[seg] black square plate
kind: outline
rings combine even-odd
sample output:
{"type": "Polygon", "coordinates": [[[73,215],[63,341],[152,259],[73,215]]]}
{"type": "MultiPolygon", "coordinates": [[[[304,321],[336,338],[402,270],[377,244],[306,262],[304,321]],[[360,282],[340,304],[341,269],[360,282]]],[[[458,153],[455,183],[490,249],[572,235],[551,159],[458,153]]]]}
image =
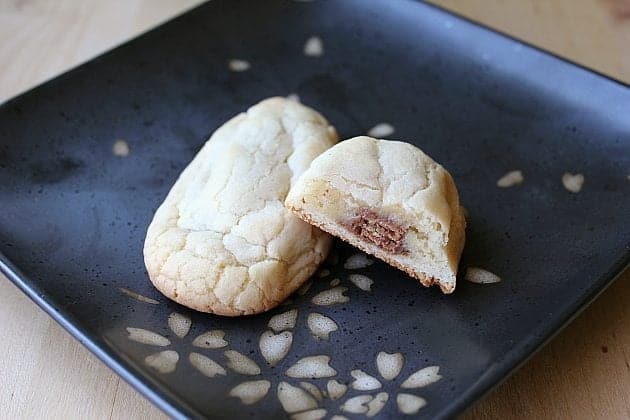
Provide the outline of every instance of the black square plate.
{"type": "Polygon", "coordinates": [[[3,105],[0,109],[0,244],[2,271],[101,359],[171,416],[276,418],[287,415],[279,400],[288,393],[295,406],[288,411],[315,409],[309,416],[376,412],[380,418],[396,418],[405,410],[430,419],[453,416],[495,385],[607,286],[629,261],[630,228],[630,92],[627,87],[427,5],[406,0],[274,1],[216,0],[202,6],[153,31],[3,105]],[[470,216],[467,242],[462,267],[479,266],[501,275],[503,282],[482,286],[460,280],[453,296],[422,287],[398,271],[380,262],[353,271],[343,267],[355,250],[337,243],[338,263],[325,266],[332,272],[285,306],[261,316],[233,319],[194,313],[161,297],[150,285],[143,266],[142,247],[146,227],[177,176],[209,136],[225,120],[263,98],[294,93],[322,113],[337,127],[342,139],[361,134],[383,121],[396,128],[392,138],[414,142],[452,172],[470,216]],[[258,346],[272,316],[297,309],[290,350],[275,367],[268,366],[258,346]],[[313,338],[306,324],[312,312],[330,317],[338,328],[327,341],[313,338]],[[329,288],[332,279],[339,279],[349,302],[330,306],[316,306],[311,297],[329,288]],[[291,378],[290,367],[312,355],[330,365],[313,378],[291,378]],[[565,172],[582,173],[586,178],[580,193],[566,191],[560,179],[565,172]],[[510,170],[522,170],[526,181],[512,188],[496,188],[497,179],[510,170]],[[321,37],[325,52],[322,57],[304,56],[303,45],[310,36],[321,37]],[[251,405],[228,393],[241,383],[250,383],[251,405]],[[132,151],[126,158],[113,155],[112,145],[116,138],[126,139],[132,151]],[[349,273],[363,274],[374,281],[370,292],[353,285],[349,273]],[[252,67],[242,73],[228,70],[230,58],[246,59],[252,67]],[[320,396],[332,379],[349,388],[340,399],[333,391],[320,396]],[[231,367],[228,358],[240,355],[250,358],[251,364],[231,367]],[[121,287],[156,300],[152,303],[131,298],[121,287]],[[388,375],[379,356],[399,369],[388,375]],[[212,330],[222,330],[214,339],[195,339],[212,330]]]}

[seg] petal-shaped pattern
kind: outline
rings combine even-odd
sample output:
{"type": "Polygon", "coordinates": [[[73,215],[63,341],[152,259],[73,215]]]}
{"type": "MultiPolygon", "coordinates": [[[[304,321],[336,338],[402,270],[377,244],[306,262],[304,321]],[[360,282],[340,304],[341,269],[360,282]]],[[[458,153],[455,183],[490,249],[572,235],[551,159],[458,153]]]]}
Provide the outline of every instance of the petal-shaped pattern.
{"type": "Polygon", "coordinates": [[[508,188],[520,184],[524,181],[524,178],[521,170],[515,170],[507,173],[496,182],[497,186],[501,188],[508,188]]]}
{"type": "Polygon", "coordinates": [[[335,376],[338,372],[336,370],[329,366],[330,358],[329,356],[322,355],[314,356],[305,357],[299,360],[286,371],[287,376],[294,378],[322,378],[335,376]]]}
{"type": "Polygon", "coordinates": [[[348,289],[345,287],[334,287],[334,288],[320,292],[320,293],[313,297],[312,302],[317,305],[324,306],[328,306],[341,303],[345,303],[349,301],[349,297],[348,297],[343,294],[348,289]]]}
{"type": "Polygon", "coordinates": [[[168,324],[170,329],[180,338],[185,337],[188,333],[191,327],[192,323],[191,319],[189,317],[176,312],[174,312],[169,315],[168,320],[168,324]]]}
{"type": "Polygon", "coordinates": [[[230,389],[229,395],[240,399],[242,404],[250,405],[259,401],[267,395],[271,385],[270,381],[266,380],[259,380],[257,381],[250,381],[244,382],[238,385],[231,390],[230,389]]]}
{"type": "Polygon", "coordinates": [[[383,408],[386,404],[389,398],[388,394],[384,392],[381,392],[374,397],[368,404],[368,410],[366,413],[366,417],[370,418],[378,414],[383,408]]]}
{"type": "Polygon", "coordinates": [[[307,56],[316,57],[321,57],[324,53],[324,49],[322,41],[319,37],[315,36],[311,36],[313,37],[308,38],[304,45],[303,49],[303,53],[307,56]]]}
{"type": "Polygon", "coordinates": [[[301,102],[299,95],[295,93],[292,93],[288,95],[285,97],[289,100],[296,102],[301,102]]]}
{"type": "Polygon", "coordinates": [[[268,325],[274,332],[278,332],[294,328],[295,326],[298,314],[298,309],[293,309],[288,311],[274,316],[269,320],[268,325]]]}
{"type": "Polygon", "coordinates": [[[230,59],[228,62],[228,68],[232,71],[237,72],[241,72],[246,71],[250,69],[251,65],[248,61],[240,59],[230,59]]]}
{"type": "Polygon", "coordinates": [[[317,386],[309,382],[302,381],[298,384],[305,390],[308,391],[311,395],[315,397],[317,401],[321,402],[323,400],[323,396],[321,392],[317,386]]]}
{"type": "Polygon", "coordinates": [[[171,350],[167,350],[150,355],[145,358],[145,364],[163,374],[170,373],[175,371],[177,363],[179,360],[179,354],[176,352],[171,350]]]}
{"type": "Polygon", "coordinates": [[[356,414],[362,414],[367,413],[368,409],[367,404],[374,398],[369,395],[360,395],[346,400],[340,408],[343,411],[356,414]]]}
{"type": "Polygon", "coordinates": [[[341,398],[346,392],[348,387],[344,384],[340,383],[335,380],[329,380],[327,383],[327,391],[328,395],[332,400],[336,400],[341,398]]]}
{"type": "Polygon", "coordinates": [[[277,396],[284,410],[288,413],[294,413],[313,409],[317,408],[317,401],[308,393],[302,389],[291,385],[286,382],[280,382],[277,389],[277,396]]]}
{"type": "Polygon", "coordinates": [[[349,257],[344,264],[344,268],[352,270],[365,268],[373,264],[374,261],[366,256],[364,253],[358,253],[349,257]]]}
{"type": "Polygon", "coordinates": [[[119,290],[124,294],[134,299],[144,303],[154,304],[155,305],[159,304],[159,301],[156,300],[142,295],[131,290],[126,288],[119,288],[119,290]]]}
{"type": "Polygon", "coordinates": [[[225,376],[227,373],[225,369],[220,365],[216,362],[208,357],[198,353],[192,352],[189,356],[189,360],[192,365],[199,371],[206,376],[212,378],[216,376],[221,375],[225,376]]]}
{"type": "Polygon", "coordinates": [[[464,276],[464,279],[470,282],[480,284],[489,284],[501,282],[501,278],[495,274],[484,269],[476,267],[468,267],[464,276]]]}
{"type": "Polygon", "coordinates": [[[383,351],[378,353],[376,361],[378,370],[380,374],[384,379],[388,380],[392,380],[398,376],[402,369],[404,364],[404,356],[400,353],[396,353],[390,354],[383,351]]]}
{"type": "Polygon", "coordinates": [[[387,123],[379,123],[368,131],[367,135],[374,138],[381,139],[385,137],[389,136],[394,133],[395,130],[393,126],[387,123]]]}
{"type": "Polygon", "coordinates": [[[349,280],[357,287],[362,290],[367,291],[371,291],[371,287],[373,283],[373,280],[368,277],[364,275],[358,274],[350,274],[349,276],[349,280]]]}
{"type": "Polygon", "coordinates": [[[315,409],[317,410],[313,410],[294,414],[291,417],[292,420],[318,420],[323,419],[326,415],[327,411],[324,409],[315,409]]]}
{"type": "Polygon", "coordinates": [[[419,370],[414,373],[401,384],[401,388],[408,389],[418,388],[423,387],[436,382],[443,378],[439,374],[439,366],[430,366],[419,370]]]}
{"type": "Polygon", "coordinates": [[[228,341],[224,340],[225,332],[221,330],[213,330],[204,333],[195,338],[192,343],[193,346],[201,348],[215,349],[224,347],[228,345],[228,341]]]}
{"type": "Polygon", "coordinates": [[[330,333],[338,330],[338,327],[334,320],[324,315],[317,313],[310,313],[307,320],[307,324],[313,336],[314,336],[322,340],[328,340],[330,333]]]}
{"type": "Polygon", "coordinates": [[[260,367],[250,358],[236,351],[232,350],[228,350],[224,352],[225,357],[228,359],[227,366],[232,370],[238,373],[246,375],[257,375],[261,373],[260,367]]]}
{"type": "Polygon", "coordinates": [[[420,409],[426,405],[426,400],[420,397],[410,394],[403,393],[399,393],[396,399],[399,411],[404,414],[411,415],[416,414],[420,409]]]}
{"type": "Polygon", "coordinates": [[[377,389],[382,387],[380,382],[375,378],[359,369],[351,371],[351,376],[356,379],[352,383],[352,387],[357,390],[364,391],[368,391],[377,389]]]}
{"type": "Polygon", "coordinates": [[[275,335],[273,332],[268,330],[263,333],[260,338],[259,343],[260,350],[262,355],[269,365],[274,366],[282,360],[288,353],[291,347],[293,336],[291,332],[285,331],[275,335]]]}
{"type": "Polygon", "coordinates": [[[144,344],[158,346],[167,346],[171,344],[170,340],[163,336],[148,330],[137,328],[127,327],[126,329],[128,333],[128,339],[144,344]]]}

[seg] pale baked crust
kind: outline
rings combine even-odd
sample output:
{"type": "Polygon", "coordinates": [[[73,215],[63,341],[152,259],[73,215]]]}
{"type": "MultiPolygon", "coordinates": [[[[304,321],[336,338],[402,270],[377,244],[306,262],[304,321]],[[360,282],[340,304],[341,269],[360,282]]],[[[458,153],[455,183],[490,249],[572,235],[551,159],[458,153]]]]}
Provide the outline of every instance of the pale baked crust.
{"type": "Polygon", "coordinates": [[[455,184],[447,171],[414,146],[406,143],[374,139],[363,136],[341,142],[315,159],[308,170],[302,175],[285,200],[285,206],[303,220],[406,272],[426,286],[438,284],[444,293],[450,293],[455,289],[457,268],[465,240],[465,220],[455,184]],[[407,230],[403,252],[389,252],[351,231],[347,222],[365,209],[397,222],[407,230]]]}
{"type": "Polygon", "coordinates": [[[338,141],[336,132],[319,113],[296,102],[281,98],[270,98],[258,104],[227,122],[215,132],[180,176],[156,213],[148,229],[144,247],[145,264],[151,281],[163,294],[181,304],[200,311],[230,316],[259,313],[275,307],[309,278],[329,251],[331,239],[327,234],[295,217],[282,205],[291,186],[308,167],[313,159],[338,141]]]}

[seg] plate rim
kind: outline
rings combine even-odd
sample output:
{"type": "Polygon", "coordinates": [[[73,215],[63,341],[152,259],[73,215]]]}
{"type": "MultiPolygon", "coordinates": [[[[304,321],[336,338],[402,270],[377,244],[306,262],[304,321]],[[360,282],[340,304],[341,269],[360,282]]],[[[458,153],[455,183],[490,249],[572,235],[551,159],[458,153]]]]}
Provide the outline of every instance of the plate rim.
{"type": "Polygon", "coordinates": [[[58,308],[46,299],[46,295],[38,291],[36,286],[30,283],[30,278],[23,273],[0,251],[0,272],[74,338],[114,372],[171,418],[177,419],[198,418],[206,417],[197,410],[190,406],[178,396],[170,392],[160,384],[154,381],[147,375],[122,359],[112,347],[101,341],[99,337],[89,331],[74,320],[74,316],[63,308],[58,308]]]}
{"type": "MultiPolygon", "coordinates": [[[[41,293],[35,283],[4,255],[0,251],[0,272],[72,336],[121,378],[171,418],[179,419],[208,417],[184,401],[182,397],[169,391],[166,387],[125,360],[112,347],[81,325],[71,313],[62,308],[58,308],[41,293]]],[[[481,401],[496,388],[508,379],[534,356],[586,309],[622,275],[630,268],[630,247],[626,247],[619,258],[612,263],[604,275],[595,279],[588,290],[577,300],[572,303],[542,335],[534,338],[522,348],[514,349],[507,353],[473,383],[440,411],[435,418],[453,418],[481,401]]],[[[32,86],[25,91],[0,103],[0,112],[23,98],[36,93],[42,87],[66,77],[125,47],[188,16],[213,3],[212,1],[206,1],[182,12],[158,24],[143,31],[131,38],[121,42],[85,61],[81,62],[61,73],[32,86]]],[[[492,33],[496,36],[517,42],[554,59],[594,75],[599,78],[624,88],[630,88],[630,82],[626,82],[521,39],[425,0],[411,0],[420,6],[430,8],[439,13],[465,22],[483,31],[492,33]]]]}

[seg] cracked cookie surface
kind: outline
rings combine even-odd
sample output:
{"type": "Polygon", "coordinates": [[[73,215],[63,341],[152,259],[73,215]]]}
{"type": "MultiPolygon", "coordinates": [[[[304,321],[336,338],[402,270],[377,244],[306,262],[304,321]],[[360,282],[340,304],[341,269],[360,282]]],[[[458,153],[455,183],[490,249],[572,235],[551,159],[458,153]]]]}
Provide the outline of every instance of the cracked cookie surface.
{"type": "Polygon", "coordinates": [[[458,263],[465,239],[465,222],[456,187],[449,173],[419,149],[408,143],[374,139],[365,135],[341,142],[315,159],[309,168],[292,188],[285,202],[287,207],[304,220],[405,271],[426,286],[437,283],[446,294],[454,291],[458,263]]]}
{"type": "Polygon", "coordinates": [[[200,311],[232,316],[259,313],[275,307],[307,280],[327,254],[331,243],[330,236],[294,216],[282,205],[289,189],[309,166],[313,159],[337,142],[336,132],[319,113],[296,102],[277,97],[265,100],[233,118],[218,129],[184,170],[157,211],[148,229],[144,247],[145,264],[151,281],[165,295],[181,304],[200,311]]]}

